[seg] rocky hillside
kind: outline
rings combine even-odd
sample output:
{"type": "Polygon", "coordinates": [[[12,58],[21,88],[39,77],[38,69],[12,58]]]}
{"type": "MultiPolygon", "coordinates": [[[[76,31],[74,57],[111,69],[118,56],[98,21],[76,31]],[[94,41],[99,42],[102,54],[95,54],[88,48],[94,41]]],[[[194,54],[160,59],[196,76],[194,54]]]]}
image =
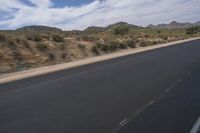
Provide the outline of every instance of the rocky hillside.
{"type": "Polygon", "coordinates": [[[146,27],[151,28],[188,28],[193,26],[197,26],[200,25],[200,22],[192,23],[182,23],[174,21],[172,21],[172,22],[168,24],[164,24],[152,25],[152,24],[146,27]]]}
{"type": "Polygon", "coordinates": [[[38,26],[28,26],[17,29],[15,30],[17,31],[21,32],[19,31],[24,32],[30,31],[41,32],[53,32],[60,33],[64,32],[60,29],[54,27],[42,26],[36,25],[38,26]]]}
{"type": "Polygon", "coordinates": [[[172,41],[179,40],[195,36],[200,36],[199,31],[195,28],[187,30],[185,29],[172,29],[168,30],[162,29],[151,29],[120,22],[121,23],[114,24],[107,27],[91,27],[83,31],[63,31],[59,29],[50,27],[42,26],[31,26],[25,27],[12,31],[0,31],[0,74],[11,72],[20,71],[38,67],[50,65],[72,61],[85,58],[109,53],[117,51],[124,49],[131,49],[139,47],[144,47],[172,41]]]}

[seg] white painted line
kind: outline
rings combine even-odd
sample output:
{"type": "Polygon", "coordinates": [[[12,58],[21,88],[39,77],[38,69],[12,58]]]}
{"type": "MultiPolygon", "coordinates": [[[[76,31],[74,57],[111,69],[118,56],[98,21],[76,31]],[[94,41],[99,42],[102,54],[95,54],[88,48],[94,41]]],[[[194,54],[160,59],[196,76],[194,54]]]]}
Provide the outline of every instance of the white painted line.
{"type": "Polygon", "coordinates": [[[199,118],[195,124],[190,132],[191,133],[200,133],[200,116],[199,118]]]}
{"type": "Polygon", "coordinates": [[[127,124],[129,121],[128,119],[125,119],[119,123],[120,128],[121,127],[127,124]]]}

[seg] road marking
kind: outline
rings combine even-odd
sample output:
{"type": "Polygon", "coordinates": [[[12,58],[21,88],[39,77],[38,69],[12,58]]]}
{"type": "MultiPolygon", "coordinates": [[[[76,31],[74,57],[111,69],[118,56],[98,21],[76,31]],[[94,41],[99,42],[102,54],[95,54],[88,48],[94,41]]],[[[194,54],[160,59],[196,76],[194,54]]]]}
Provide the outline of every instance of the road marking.
{"type": "Polygon", "coordinates": [[[200,116],[199,118],[195,124],[190,132],[191,133],[199,133],[200,131],[200,116]]]}
{"type": "Polygon", "coordinates": [[[127,119],[125,119],[119,123],[120,128],[121,127],[125,125],[130,121],[126,118],[127,119]]]}

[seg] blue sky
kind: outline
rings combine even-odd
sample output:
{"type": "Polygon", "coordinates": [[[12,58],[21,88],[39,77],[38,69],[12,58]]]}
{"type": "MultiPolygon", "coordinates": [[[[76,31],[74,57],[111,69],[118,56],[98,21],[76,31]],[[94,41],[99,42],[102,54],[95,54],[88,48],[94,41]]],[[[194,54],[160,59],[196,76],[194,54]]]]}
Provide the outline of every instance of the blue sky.
{"type": "Polygon", "coordinates": [[[78,6],[88,4],[92,2],[94,0],[53,0],[54,4],[55,2],[55,7],[63,7],[67,5],[68,6],[78,6]]]}
{"type": "Polygon", "coordinates": [[[149,24],[167,23],[173,20],[183,22],[191,22],[200,21],[200,13],[199,9],[200,5],[200,0],[0,0],[0,29],[14,29],[25,26],[32,25],[43,25],[57,27],[66,30],[80,29],[81,30],[86,28],[90,26],[106,26],[110,24],[122,21],[138,25],[145,26],[149,24]]]}
{"type": "MultiPolygon", "coordinates": [[[[79,6],[91,3],[91,2],[95,0],[52,0],[53,4],[54,3],[53,7],[57,8],[61,8],[67,6],[79,6]]],[[[22,2],[31,6],[32,5],[30,1],[28,0],[21,0],[22,2]]]]}

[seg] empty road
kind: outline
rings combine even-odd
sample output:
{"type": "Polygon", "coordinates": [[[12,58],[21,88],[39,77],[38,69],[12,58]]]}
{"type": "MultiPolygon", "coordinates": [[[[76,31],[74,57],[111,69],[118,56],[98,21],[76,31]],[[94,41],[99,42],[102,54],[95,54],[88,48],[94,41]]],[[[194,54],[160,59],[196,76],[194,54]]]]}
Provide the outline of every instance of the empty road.
{"type": "Polygon", "coordinates": [[[31,78],[0,85],[0,133],[119,133],[186,133],[190,130],[200,114],[200,40],[196,40],[178,45],[153,50],[133,55],[118,58],[88,65],[31,78]]]}

